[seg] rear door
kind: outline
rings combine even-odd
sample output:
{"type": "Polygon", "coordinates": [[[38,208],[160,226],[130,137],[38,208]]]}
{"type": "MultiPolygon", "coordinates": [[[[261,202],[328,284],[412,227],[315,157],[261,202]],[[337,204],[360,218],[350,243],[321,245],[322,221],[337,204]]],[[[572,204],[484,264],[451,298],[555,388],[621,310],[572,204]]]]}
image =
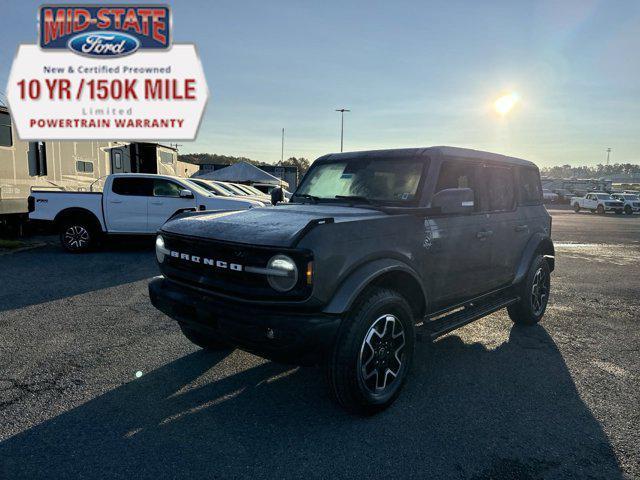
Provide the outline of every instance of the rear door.
{"type": "Polygon", "coordinates": [[[180,192],[187,188],[177,182],[167,179],[157,178],[153,180],[153,195],[149,198],[148,213],[148,229],[150,233],[156,232],[167,220],[179,210],[196,207],[196,202],[195,198],[186,198],[180,197],[180,192]]]}
{"type": "Polygon", "coordinates": [[[491,260],[486,271],[485,285],[490,289],[498,288],[510,282],[513,278],[515,271],[515,266],[529,237],[529,227],[525,219],[520,218],[517,206],[516,177],[517,173],[516,166],[500,164],[485,164],[482,169],[484,197],[482,210],[486,213],[487,225],[490,233],[486,243],[491,243],[491,260]]]}
{"type": "Polygon", "coordinates": [[[148,229],[147,215],[148,201],[153,191],[153,179],[149,178],[128,176],[129,177],[117,177],[113,178],[111,189],[105,197],[104,208],[105,222],[110,233],[146,233],[148,229]]]}

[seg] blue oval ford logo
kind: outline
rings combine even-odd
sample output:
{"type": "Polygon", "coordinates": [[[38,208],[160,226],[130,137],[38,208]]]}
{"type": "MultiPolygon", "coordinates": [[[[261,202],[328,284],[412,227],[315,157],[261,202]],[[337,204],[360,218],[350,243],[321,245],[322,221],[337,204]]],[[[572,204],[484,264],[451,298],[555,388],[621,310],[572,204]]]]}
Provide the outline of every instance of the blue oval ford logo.
{"type": "Polygon", "coordinates": [[[73,51],[81,55],[103,57],[115,57],[128,55],[133,53],[139,48],[140,44],[139,40],[132,36],[127,34],[111,31],[104,31],[100,32],[89,32],[80,34],[75,36],[70,39],[67,45],[73,51]]]}

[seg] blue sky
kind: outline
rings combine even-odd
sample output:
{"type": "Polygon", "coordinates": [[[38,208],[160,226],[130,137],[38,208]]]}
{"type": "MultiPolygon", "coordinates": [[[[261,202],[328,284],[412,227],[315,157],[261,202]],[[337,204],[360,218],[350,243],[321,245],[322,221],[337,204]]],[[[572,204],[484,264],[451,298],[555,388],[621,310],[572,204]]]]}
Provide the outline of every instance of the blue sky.
{"type": "MultiPolygon", "coordinates": [[[[345,150],[354,150],[447,144],[494,151],[531,159],[541,165],[603,163],[605,147],[612,147],[612,162],[640,162],[640,2],[635,0],[481,1],[255,1],[173,1],[174,42],[196,42],[212,95],[196,142],[182,142],[181,152],[204,152],[239,155],[273,163],[280,158],[280,128],[286,128],[285,156],[303,156],[311,159],[339,149],[340,118],[334,109],[345,106],[353,111],[345,115],[345,150]],[[517,91],[520,101],[510,113],[501,118],[493,108],[494,99],[507,92],[517,91]]],[[[36,42],[36,2],[10,0],[3,3],[0,25],[5,40],[0,51],[0,84],[4,90],[16,44],[36,42]]]]}

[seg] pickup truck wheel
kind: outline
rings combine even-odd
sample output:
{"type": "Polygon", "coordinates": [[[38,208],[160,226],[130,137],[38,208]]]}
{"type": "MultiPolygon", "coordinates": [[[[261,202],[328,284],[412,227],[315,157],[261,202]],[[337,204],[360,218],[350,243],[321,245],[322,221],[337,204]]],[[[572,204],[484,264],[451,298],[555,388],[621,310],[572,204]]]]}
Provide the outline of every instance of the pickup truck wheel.
{"type": "Polygon", "coordinates": [[[627,215],[631,215],[633,214],[633,210],[631,206],[630,205],[626,205],[624,208],[624,213],[627,215]]]}
{"type": "Polygon", "coordinates": [[[87,222],[86,222],[80,220],[76,221],[65,222],[60,229],[60,240],[63,247],[68,251],[74,253],[79,253],[88,251],[94,245],[95,235],[93,230],[87,222]]]}
{"type": "Polygon", "coordinates": [[[533,325],[539,322],[544,315],[548,301],[550,292],[550,271],[549,266],[546,260],[542,255],[538,255],[533,261],[526,276],[519,289],[520,300],[516,303],[508,306],[508,313],[513,322],[520,325],[533,325]]]}
{"type": "Polygon", "coordinates": [[[193,329],[181,323],[179,325],[182,332],[185,337],[194,344],[206,350],[223,350],[232,348],[229,344],[213,336],[193,329]]]}
{"type": "Polygon", "coordinates": [[[573,206],[573,208],[575,213],[579,213],[581,208],[579,204],[577,203],[576,202],[573,206]]]}
{"type": "Polygon", "coordinates": [[[333,398],[345,409],[354,413],[370,415],[385,409],[397,398],[405,381],[411,365],[415,340],[414,323],[411,309],[406,300],[398,293],[389,289],[375,288],[367,291],[348,316],[344,319],[333,350],[328,359],[326,367],[327,378],[333,398]]]}
{"type": "Polygon", "coordinates": [[[596,210],[597,214],[603,215],[604,213],[605,215],[605,210],[603,206],[604,205],[598,205],[596,210]]]}

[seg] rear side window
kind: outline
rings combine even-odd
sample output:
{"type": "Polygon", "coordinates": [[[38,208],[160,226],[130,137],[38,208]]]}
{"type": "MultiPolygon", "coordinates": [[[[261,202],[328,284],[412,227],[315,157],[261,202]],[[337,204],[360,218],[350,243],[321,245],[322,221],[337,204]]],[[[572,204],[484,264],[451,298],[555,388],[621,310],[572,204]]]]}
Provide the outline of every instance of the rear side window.
{"type": "Polygon", "coordinates": [[[474,163],[462,161],[447,161],[442,164],[435,192],[448,189],[463,188],[471,188],[474,192],[474,210],[479,212],[480,202],[480,191],[477,179],[477,170],[478,166],[474,163]]]}
{"type": "Polygon", "coordinates": [[[514,175],[513,169],[509,167],[496,166],[488,165],[482,169],[487,191],[488,211],[508,211],[514,209],[516,202],[514,175]]]}
{"type": "Polygon", "coordinates": [[[11,147],[13,144],[12,132],[11,123],[11,118],[8,112],[0,112],[0,147],[11,147]]]}
{"type": "Polygon", "coordinates": [[[119,195],[132,196],[152,196],[153,192],[153,179],[147,178],[114,178],[112,188],[113,192],[119,195]]]}
{"type": "Polygon", "coordinates": [[[538,170],[534,168],[519,168],[519,203],[522,205],[534,205],[542,203],[542,189],[538,170]]]}

